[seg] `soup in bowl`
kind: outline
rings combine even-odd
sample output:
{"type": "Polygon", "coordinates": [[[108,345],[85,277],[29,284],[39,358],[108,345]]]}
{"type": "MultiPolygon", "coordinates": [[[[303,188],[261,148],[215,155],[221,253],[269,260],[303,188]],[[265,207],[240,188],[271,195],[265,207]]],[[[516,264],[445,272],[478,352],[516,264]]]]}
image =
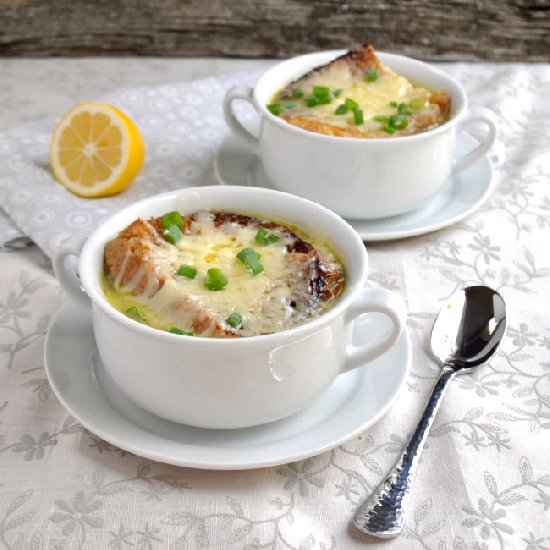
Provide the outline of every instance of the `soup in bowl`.
{"type": "Polygon", "coordinates": [[[182,215],[177,209],[156,218],[135,220],[105,245],[103,290],[110,303],[135,321],[180,335],[224,338],[252,336],[272,333],[291,328],[317,317],[334,304],[346,285],[344,268],[326,243],[316,243],[298,228],[291,229],[284,224],[234,212],[202,210],[182,215]]]}
{"type": "MultiPolygon", "coordinates": [[[[75,239],[60,247],[54,256],[54,271],[71,298],[91,307],[95,339],[102,362],[116,385],[133,401],[150,412],[173,421],[205,428],[239,428],[274,421],[296,412],[317,398],[341,372],[367,364],[390,348],[402,332],[406,316],[404,304],[396,294],[383,289],[364,288],[368,267],[368,253],[356,232],[336,214],[309,200],[272,190],[243,187],[201,187],[166,193],[140,201],[116,214],[97,229],[87,240],[75,239]],[[225,295],[233,300],[230,310],[223,298],[232,283],[241,288],[274,290],[275,301],[289,306],[285,319],[292,319],[295,310],[300,322],[247,332],[251,325],[246,318],[255,312],[238,301],[239,292],[225,295]],[[118,308],[104,285],[108,284],[126,298],[160,294],[163,285],[182,285],[184,293],[170,293],[160,301],[166,308],[155,311],[161,320],[171,306],[179,310],[182,302],[186,304],[177,323],[172,317],[162,326],[150,326],[129,310],[134,306],[141,316],[140,303],[118,308]],[[141,244],[136,241],[129,248],[117,250],[113,243],[139,220],[150,225],[156,245],[171,252],[159,256],[170,261],[162,267],[154,261],[147,277],[147,262],[128,268],[141,244]],[[351,345],[351,332],[355,318],[370,312],[382,312],[390,318],[392,330],[362,346],[351,345]],[[195,237],[201,233],[208,238],[207,226],[224,225],[222,247],[205,250],[195,237]],[[292,259],[302,266],[290,277],[276,278],[283,257],[301,253],[312,256],[311,261],[292,259]],[[207,318],[188,304],[203,306],[211,316],[200,331],[193,321],[207,318]],[[69,267],[67,257],[78,256],[78,275],[69,267]],[[300,305],[290,303],[305,291],[309,297],[300,305]],[[285,285],[290,282],[289,290],[269,286],[274,279],[285,285]],[[205,300],[207,295],[221,296],[218,303],[205,300]],[[240,233],[242,228],[251,229],[246,235],[240,233]]],[[[270,313],[269,308],[258,315],[260,321],[270,313]]]]}
{"type": "Polygon", "coordinates": [[[405,76],[394,71],[379,60],[372,45],[365,45],[335,58],[326,64],[316,68],[279,90],[266,107],[273,114],[280,117],[288,123],[306,130],[339,137],[374,138],[393,138],[413,135],[436,128],[448,120],[451,108],[451,98],[445,90],[440,89],[430,90],[423,86],[412,82],[405,76]]]}

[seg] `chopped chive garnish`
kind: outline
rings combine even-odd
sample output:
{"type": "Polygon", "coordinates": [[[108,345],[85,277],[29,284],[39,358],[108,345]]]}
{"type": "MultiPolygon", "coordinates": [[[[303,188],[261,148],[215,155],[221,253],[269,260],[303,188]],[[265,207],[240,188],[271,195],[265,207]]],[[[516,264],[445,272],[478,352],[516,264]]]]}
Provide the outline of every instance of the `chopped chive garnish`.
{"type": "Polygon", "coordinates": [[[386,125],[382,127],[383,128],[381,129],[387,133],[392,134],[396,132],[396,128],[392,126],[388,125],[386,125]]]}
{"type": "Polygon", "coordinates": [[[389,104],[392,107],[397,108],[397,102],[395,101],[390,101],[389,104]]]}
{"type": "Polygon", "coordinates": [[[228,284],[228,280],[224,273],[220,269],[216,268],[212,268],[207,271],[207,276],[205,279],[204,283],[206,287],[213,291],[219,291],[224,289],[228,284]]]}
{"type": "Polygon", "coordinates": [[[407,127],[408,123],[408,118],[404,115],[395,115],[390,117],[389,121],[389,125],[393,127],[398,130],[401,130],[407,127]]]}
{"type": "Polygon", "coordinates": [[[343,91],[343,88],[338,88],[334,90],[333,89],[333,93],[335,97],[339,97],[343,91]]]}
{"type": "Polygon", "coordinates": [[[266,105],[267,109],[273,114],[277,116],[281,114],[284,110],[284,106],[280,103],[273,103],[275,104],[270,104],[266,105]]]}
{"type": "Polygon", "coordinates": [[[187,331],[180,329],[176,327],[174,327],[169,330],[170,333],[178,335],[183,335],[192,336],[195,334],[191,331],[187,331]]]}
{"type": "Polygon", "coordinates": [[[135,306],[128,308],[125,313],[125,315],[134,320],[138,322],[144,322],[145,319],[143,315],[139,309],[135,306]]]}
{"type": "Polygon", "coordinates": [[[255,238],[256,243],[263,247],[267,246],[280,240],[280,235],[274,232],[268,232],[265,228],[261,228],[256,235],[255,238]]]}
{"type": "Polygon", "coordinates": [[[186,277],[190,279],[194,279],[196,277],[197,273],[197,268],[193,266],[186,264],[181,264],[177,272],[177,275],[186,277]]]}
{"type": "Polygon", "coordinates": [[[176,211],[173,211],[166,214],[162,217],[162,227],[165,229],[169,229],[172,225],[176,226],[180,229],[182,229],[184,220],[180,213],[176,211]]]}
{"type": "Polygon", "coordinates": [[[330,94],[330,89],[329,87],[321,86],[313,86],[313,95],[318,98],[325,96],[330,94]]]}
{"type": "Polygon", "coordinates": [[[408,105],[404,103],[400,103],[397,108],[400,115],[410,115],[413,113],[412,112],[408,105]]]}
{"type": "Polygon", "coordinates": [[[319,101],[319,99],[315,96],[308,96],[305,101],[308,107],[312,107],[318,105],[319,101]]]}
{"type": "Polygon", "coordinates": [[[355,125],[359,125],[363,124],[363,119],[364,121],[363,114],[363,110],[361,109],[357,108],[353,110],[354,117],[354,121],[355,125]]]}
{"type": "Polygon", "coordinates": [[[175,245],[182,237],[182,233],[180,228],[176,225],[171,225],[163,231],[163,236],[165,240],[175,245]]]}
{"type": "Polygon", "coordinates": [[[359,104],[352,99],[350,98],[346,98],[344,103],[345,105],[349,110],[353,110],[359,108],[359,104]]]}
{"type": "Polygon", "coordinates": [[[387,116],[378,115],[373,118],[373,120],[377,122],[381,122],[386,124],[389,123],[389,117],[387,116]]]}
{"type": "Polygon", "coordinates": [[[377,70],[373,68],[370,68],[365,74],[365,80],[369,82],[373,82],[377,80],[379,76],[379,74],[377,70]]]}
{"type": "Polygon", "coordinates": [[[425,108],[426,107],[428,103],[427,99],[421,98],[415,98],[409,102],[409,107],[416,110],[425,108]]]}
{"type": "Polygon", "coordinates": [[[331,103],[334,98],[332,94],[330,92],[329,94],[318,97],[319,103],[320,104],[327,104],[331,103]]]}
{"type": "Polygon", "coordinates": [[[226,323],[230,325],[230,326],[234,328],[238,328],[242,323],[243,318],[241,314],[237,312],[233,312],[226,320],[226,323]]]}
{"type": "Polygon", "coordinates": [[[248,247],[241,250],[236,256],[245,266],[252,275],[256,275],[264,271],[264,267],[259,261],[260,255],[253,249],[248,247]]]}
{"type": "Polygon", "coordinates": [[[348,108],[345,104],[341,104],[336,108],[335,113],[337,115],[342,115],[347,113],[348,112],[348,108]]]}
{"type": "Polygon", "coordinates": [[[282,104],[285,109],[293,109],[296,105],[296,103],[292,102],[283,102],[282,104]]]}
{"type": "Polygon", "coordinates": [[[293,97],[299,99],[303,97],[304,93],[301,88],[298,88],[294,90],[292,94],[293,97]]]}
{"type": "Polygon", "coordinates": [[[265,241],[267,236],[267,229],[261,228],[262,229],[258,229],[258,232],[254,238],[254,239],[259,245],[264,246],[265,241]]]}
{"type": "Polygon", "coordinates": [[[262,229],[259,229],[255,237],[255,241],[262,246],[267,246],[266,239],[268,232],[265,228],[260,228],[262,229]]]}

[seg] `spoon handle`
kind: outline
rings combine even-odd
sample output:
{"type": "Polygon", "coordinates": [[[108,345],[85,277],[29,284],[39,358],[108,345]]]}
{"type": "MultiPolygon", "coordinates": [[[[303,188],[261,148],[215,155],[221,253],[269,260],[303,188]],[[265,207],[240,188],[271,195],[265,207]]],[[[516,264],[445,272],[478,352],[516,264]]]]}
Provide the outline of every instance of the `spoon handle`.
{"type": "Polygon", "coordinates": [[[402,529],[414,477],[424,443],[426,439],[448,384],[454,378],[456,371],[446,366],[432,392],[421,419],[406,448],[384,480],[364,503],[358,508],[353,521],[356,527],[363,532],[381,538],[392,538],[398,536],[402,529]]]}

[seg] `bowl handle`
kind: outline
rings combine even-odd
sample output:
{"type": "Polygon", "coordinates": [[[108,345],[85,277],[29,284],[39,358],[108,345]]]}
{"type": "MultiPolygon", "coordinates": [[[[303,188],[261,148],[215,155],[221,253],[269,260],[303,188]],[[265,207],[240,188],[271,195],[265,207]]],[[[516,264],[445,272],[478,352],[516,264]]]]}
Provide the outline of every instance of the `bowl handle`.
{"type": "Polygon", "coordinates": [[[482,140],[473,150],[458,158],[454,159],[451,174],[453,176],[478,161],[481,157],[485,155],[495,141],[497,133],[497,118],[492,110],[482,107],[470,107],[464,118],[458,123],[457,132],[460,132],[473,124],[482,123],[486,125],[488,131],[482,140]]]}
{"type": "Polygon", "coordinates": [[[78,274],[66,264],[66,259],[70,256],[80,256],[81,251],[86,241],[85,237],[72,237],[63,243],[55,252],[53,258],[53,267],[54,273],[63,288],[71,298],[80,305],[84,305],[89,306],[91,302],[88,296],[82,287],[78,274]]]}
{"type": "Polygon", "coordinates": [[[232,109],[232,104],[234,100],[244,100],[250,103],[254,106],[253,97],[253,89],[245,86],[237,86],[230,89],[226,94],[223,100],[222,107],[224,116],[227,124],[233,133],[240,137],[247,146],[255,153],[259,155],[259,139],[248,131],[236,117],[232,109]]]}
{"type": "Polygon", "coordinates": [[[392,329],[372,343],[356,346],[350,343],[347,347],[342,372],[361,366],[380,356],[393,346],[403,331],[406,321],[406,306],[402,299],[395,293],[381,288],[364,288],[359,296],[351,305],[346,312],[346,321],[351,322],[364,314],[375,312],[385,314],[392,322],[392,329]]]}

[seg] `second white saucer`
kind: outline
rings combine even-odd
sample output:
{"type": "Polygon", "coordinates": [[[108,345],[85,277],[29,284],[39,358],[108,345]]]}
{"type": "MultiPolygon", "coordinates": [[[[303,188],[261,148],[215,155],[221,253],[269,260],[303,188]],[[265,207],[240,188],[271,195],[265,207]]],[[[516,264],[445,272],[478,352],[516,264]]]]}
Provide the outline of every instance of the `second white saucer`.
{"type": "MultiPolygon", "coordinates": [[[[481,206],[492,192],[495,182],[493,167],[489,156],[485,156],[475,164],[448,180],[440,192],[420,208],[405,214],[377,220],[347,220],[359,234],[364,241],[383,241],[415,236],[435,231],[453,224],[473,213],[481,206]]],[[[219,182],[224,185],[246,185],[262,187],[273,187],[264,171],[259,158],[236,137],[230,133],[221,144],[216,155],[214,169],[219,182]]],[[[462,155],[477,145],[477,141],[466,133],[458,134],[456,147],[457,155],[462,155]]],[[[255,118],[243,123],[254,133],[258,133],[259,119],[255,118]]]]}

